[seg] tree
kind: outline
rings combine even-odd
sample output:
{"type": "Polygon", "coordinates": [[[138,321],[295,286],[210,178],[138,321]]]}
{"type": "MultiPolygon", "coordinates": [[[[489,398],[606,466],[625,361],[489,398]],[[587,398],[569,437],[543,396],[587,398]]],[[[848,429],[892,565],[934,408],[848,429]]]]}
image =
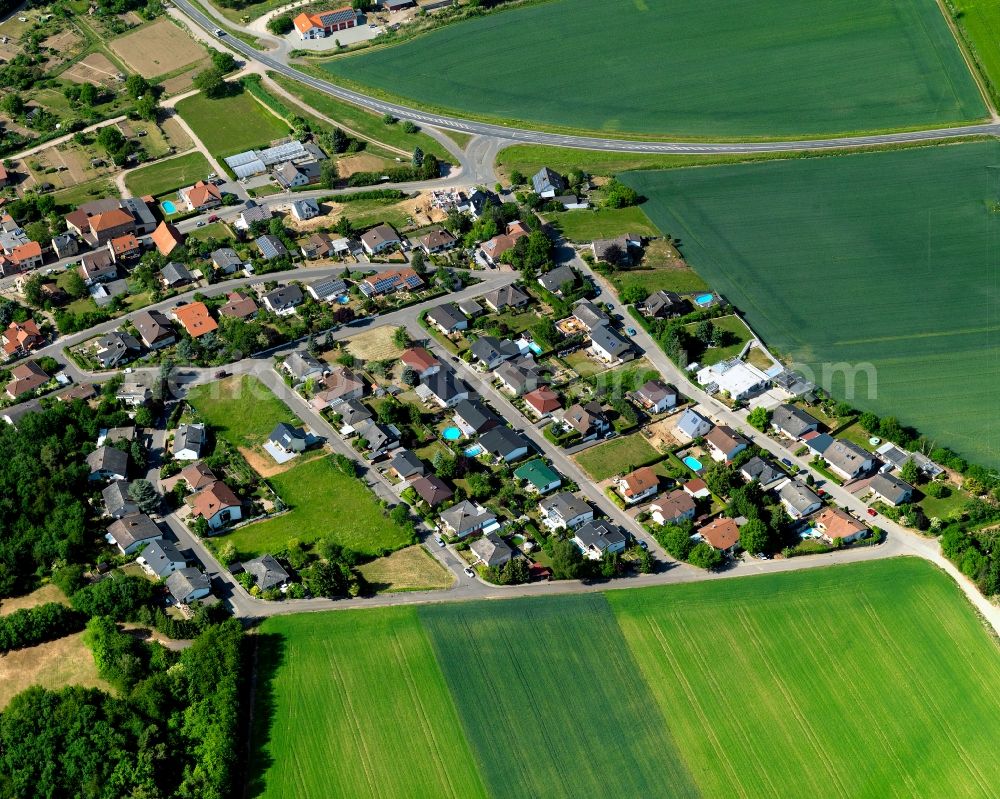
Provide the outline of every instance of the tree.
{"type": "Polygon", "coordinates": [[[13,92],[6,95],[0,102],[0,110],[2,110],[12,117],[16,118],[23,114],[25,106],[22,98],[18,93],[13,92]]]}
{"type": "Polygon", "coordinates": [[[637,305],[643,302],[649,295],[648,291],[641,286],[637,285],[628,285],[620,293],[620,298],[622,302],[626,304],[637,305]]]}
{"type": "Polygon", "coordinates": [[[140,118],[149,121],[155,121],[158,115],[157,104],[157,100],[151,93],[144,96],[136,102],[135,109],[135,113],[140,118]]]}
{"type": "Polygon", "coordinates": [[[696,325],[695,332],[695,338],[702,342],[706,347],[711,345],[713,341],[715,332],[715,327],[711,320],[706,319],[701,321],[696,325]]]}
{"type": "Polygon", "coordinates": [[[570,539],[559,539],[552,544],[552,570],[554,579],[576,579],[580,577],[584,567],[582,554],[577,546],[570,539]]]}
{"type": "MultiPolygon", "coordinates": [[[[41,290],[41,286],[44,281],[40,271],[31,275],[24,284],[23,294],[28,304],[35,308],[41,308],[44,304],[45,298],[41,290]]],[[[8,321],[2,323],[4,327],[9,324],[10,320],[6,320],[8,321]]]]}
{"type": "Polygon", "coordinates": [[[424,275],[426,272],[426,259],[423,249],[418,248],[413,251],[411,258],[411,266],[418,275],[424,275]]]}
{"type": "Polygon", "coordinates": [[[613,179],[604,187],[604,203],[607,207],[615,209],[637,205],[639,202],[639,196],[635,190],[621,183],[617,179],[613,179]]]}
{"type": "Polygon", "coordinates": [[[718,567],[723,562],[723,557],[721,553],[706,542],[701,542],[694,546],[689,555],[688,562],[693,565],[706,570],[710,570],[718,567]]]}
{"type": "Polygon", "coordinates": [[[408,365],[405,364],[401,372],[400,378],[404,385],[411,387],[416,386],[419,378],[415,370],[408,365]]]}
{"type": "Polygon", "coordinates": [[[393,334],[393,339],[394,343],[398,348],[403,349],[407,348],[411,344],[411,339],[405,327],[400,326],[396,328],[393,334]]]}
{"type": "Polygon", "coordinates": [[[488,472],[478,472],[468,476],[467,481],[469,496],[474,499],[484,498],[492,495],[493,491],[493,483],[491,476],[488,472]]]}
{"type": "Polygon", "coordinates": [[[911,485],[916,485],[919,479],[920,471],[918,466],[913,458],[909,458],[900,469],[900,478],[911,485]]]}
{"type": "MultiPolygon", "coordinates": [[[[417,133],[419,129],[412,121],[406,120],[403,124],[402,128],[405,133],[411,135],[417,133]]],[[[414,166],[419,166],[419,163],[415,163],[414,166]]]]}
{"type": "Polygon", "coordinates": [[[690,524],[684,526],[673,524],[667,524],[657,533],[656,538],[673,558],[683,561],[687,559],[693,545],[690,538],[690,524]]]}
{"type": "Polygon", "coordinates": [[[456,477],[458,466],[456,458],[446,455],[442,452],[437,452],[434,457],[432,463],[436,476],[444,479],[456,477]]]}
{"type": "Polygon", "coordinates": [[[317,596],[333,598],[356,595],[358,591],[357,581],[347,564],[339,561],[316,562],[303,572],[304,583],[313,595],[317,596]]]}
{"type": "Polygon", "coordinates": [[[270,19],[266,26],[268,31],[276,35],[283,35],[292,31],[294,27],[293,18],[288,14],[280,14],[270,19]]]}
{"type": "Polygon", "coordinates": [[[414,149],[412,157],[412,164],[415,168],[419,168],[423,165],[424,159],[424,152],[419,146],[414,149]]]}
{"type": "Polygon", "coordinates": [[[748,552],[753,555],[773,549],[770,533],[767,527],[760,519],[755,518],[750,520],[740,529],[740,545],[748,552]]]}
{"type": "Polygon", "coordinates": [[[510,180],[512,185],[517,186],[522,185],[526,183],[526,178],[524,174],[517,170],[513,170],[510,175],[510,180]]]}
{"type": "Polygon", "coordinates": [[[858,422],[862,429],[869,434],[874,434],[879,431],[880,421],[878,416],[871,412],[863,412],[859,418],[858,422]]]}
{"type": "Polygon", "coordinates": [[[390,113],[386,112],[382,117],[383,123],[388,126],[395,124],[398,120],[395,116],[390,113]]]}
{"type": "Polygon", "coordinates": [[[525,558],[519,557],[512,557],[501,569],[499,573],[499,582],[504,585],[516,585],[526,583],[530,580],[530,572],[525,558]]]}
{"type": "Polygon", "coordinates": [[[130,485],[128,491],[130,498],[134,500],[142,512],[150,514],[157,510],[160,504],[161,497],[156,491],[152,483],[146,479],[136,479],[130,485]]]}
{"type": "Polygon", "coordinates": [[[229,91],[229,87],[224,80],[221,72],[217,69],[213,67],[202,71],[196,74],[192,81],[194,87],[201,91],[207,97],[213,99],[219,98],[223,96],[229,91]]]}
{"type": "Polygon", "coordinates": [[[75,299],[79,299],[87,295],[88,291],[85,282],[78,272],[74,269],[69,271],[64,282],[64,288],[68,295],[75,299]]]}
{"type": "Polygon", "coordinates": [[[133,73],[128,76],[125,81],[125,90],[131,98],[136,100],[150,92],[151,86],[145,77],[137,73],[133,73]]]}
{"type": "Polygon", "coordinates": [[[762,431],[766,431],[770,423],[771,413],[768,409],[762,406],[758,406],[749,413],[747,419],[748,423],[756,429],[762,431]]]}

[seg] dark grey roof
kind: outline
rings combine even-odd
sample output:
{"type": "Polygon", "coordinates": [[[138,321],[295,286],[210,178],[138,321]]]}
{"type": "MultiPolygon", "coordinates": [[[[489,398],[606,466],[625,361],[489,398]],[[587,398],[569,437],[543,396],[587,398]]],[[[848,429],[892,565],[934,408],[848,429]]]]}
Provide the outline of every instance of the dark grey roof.
{"type": "Polygon", "coordinates": [[[499,566],[510,560],[513,554],[512,548],[495,532],[491,532],[470,544],[470,549],[484,562],[489,566],[499,566]]]}
{"type": "Polygon", "coordinates": [[[542,501],[540,505],[546,514],[554,514],[565,521],[587,513],[593,510],[589,504],[568,491],[562,491],[542,501]]]}
{"type": "Polygon", "coordinates": [[[350,399],[340,405],[337,409],[345,423],[352,426],[364,421],[374,418],[371,410],[359,400],[355,399],[350,399]]]}
{"type": "Polygon", "coordinates": [[[269,590],[285,583],[289,580],[289,574],[272,555],[267,554],[263,556],[243,563],[244,570],[253,576],[261,590],[269,590]]]}
{"type": "Polygon", "coordinates": [[[811,430],[817,429],[819,424],[818,420],[802,409],[789,404],[783,404],[774,409],[772,416],[772,424],[779,429],[793,436],[798,437],[811,430]]]}
{"type": "Polygon", "coordinates": [[[778,495],[782,501],[789,505],[800,514],[807,512],[812,507],[821,503],[820,497],[805,485],[795,480],[791,480],[778,490],[778,495]]]}
{"type": "Polygon", "coordinates": [[[576,285],[577,280],[577,276],[575,271],[568,265],[563,265],[549,271],[538,278],[539,284],[548,291],[555,293],[568,283],[576,285]]]}
{"type": "Polygon", "coordinates": [[[495,375],[505,383],[519,393],[532,389],[538,384],[538,368],[533,358],[527,357],[519,359],[507,361],[495,369],[495,375]]]}
{"type": "Polygon", "coordinates": [[[515,452],[523,448],[529,448],[529,442],[518,432],[506,427],[496,427],[481,436],[479,442],[486,450],[495,456],[505,458],[509,457],[515,452]]]}
{"type": "Polygon", "coordinates": [[[129,497],[129,482],[124,480],[115,480],[102,490],[102,497],[107,515],[116,518],[139,512],[139,506],[129,497]]]}
{"type": "Polygon", "coordinates": [[[501,206],[501,202],[498,196],[494,192],[478,189],[469,196],[468,203],[474,216],[478,217],[485,211],[488,206],[501,206]]]}
{"type": "Polygon", "coordinates": [[[390,462],[389,467],[398,473],[401,477],[406,478],[415,474],[420,475],[424,472],[425,466],[422,460],[413,452],[409,450],[403,450],[395,455],[390,462]]]}
{"type": "Polygon", "coordinates": [[[463,393],[468,393],[468,388],[461,380],[457,378],[454,372],[443,366],[439,371],[429,376],[423,380],[423,385],[427,387],[437,398],[446,403],[463,393]]]}
{"type": "Polygon", "coordinates": [[[236,251],[231,248],[219,248],[211,253],[211,258],[214,265],[221,270],[226,271],[242,268],[243,263],[236,251]]]}
{"type": "Polygon", "coordinates": [[[600,325],[608,323],[610,319],[604,312],[593,303],[587,300],[579,300],[574,306],[574,316],[581,324],[589,330],[600,325]]]}
{"type": "Polygon", "coordinates": [[[265,294],[262,299],[271,307],[277,310],[291,308],[301,304],[304,298],[301,289],[296,284],[290,284],[285,286],[281,286],[265,294]]]}
{"type": "Polygon", "coordinates": [[[117,520],[107,527],[107,532],[118,545],[124,550],[139,542],[161,537],[162,533],[154,521],[147,515],[143,513],[133,513],[117,520]]]}
{"type": "Polygon", "coordinates": [[[107,446],[101,446],[87,456],[87,463],[92,474],[103,471],[108,473],[124,475],[127,471],[128,455],[121,450],[107,446]]]}
{"type": "Polygon", "coordinates": [[[637,390],[637,394],[649,401],[655,404],[666,398],[677,396],[677,391],[671,386],[659,380],[651,379],[644,384],[637,390]]]}
{"type": "Polygon", "coordinates": [[[170,574],[174,569],[174,564],[182,564],[181,569],[186,565],[186,560],[173,542],[160,539],[149,542],[142,551],[141,557],[157,576],[162,578],[170,574]]]}
{"type": "Polygon", "coordinates": [[[255,243],[264,258],[268,260],[272,260],[287,255],[288,251],[283,242],[278,238],[270,234],[264,234],[256,239],[255,243]]]}
{"type": "Polygon", "coordinates": [[[186,567],[171,574],[166,580],[166,586],[176,601],[181,602],[192,593],[198,590],[211,589],[211,582],[208,576],[195,567],[186,567]]]}
{"type": "Polygon", "coordinates": [[[427,318],[436,324],[447,330],[452,330],[460,324],[467,324],[467,317],[462,313],[454,303],[446,303],[430,309],[427,313],[427,318]]]}
{"type": "Polygon", "coordinates": [[[193,278],[186,265],[178,262],[169,262],[161,271],[161,276],[166,283],[171,286],[184,284],[192,282],[193,278]]]}
{"type": "Polygon", "coordinates": [[[286,450],[290,450],[294,441],[305,441],[307,437],[303,428],[298,428],[283,422],[277,424],[270,434],[268,440],[276,443],[286,450]]]}
{"type": "Polygon", "coordinates": [[[473,342],[470,348],[471,353],[476,359],[485,363],[491,363],[499,359],[506,359],[517,357],[521,352],[517,344],[509,339],[500,340],[492,336],[481,336],[473,342]]]}
{"type": "Polygon", "coordinates": [[[679,294],[669,291],[661,290],[653,293],[646,298],[640,305],[641,310],[646,314],[656,316],[664,314],[672,314],[681,312],[684,308],[686,304],[679,294]]]}
{"type": "Polygon", "coordinates": [[[877,474],[871,481],[869,486],[872,490],[889,501],[894,504],[900,504],[906,501],[912,494],[912,486],[905,481],[892,475],[886,474],[877,474]]]}
{"type": "Polygon", "coordinates": [[[370,450],[377,452],[385,448],[391,442],[397,440],[398,436],[395,434],[386,426],[374,421],[369,421],[363,428],[359,430],[359,434],[365,438],[370,450]]]}
{"type": "Polygon", "coordinates": [[[324,370],[324,365],[305,350],[296,350],[289,354],[284,361],[284,367],[295,379],[304,381],[310,376],[322,374],[324,370]]]}
{"type": "Polygon", "coordinates": [[[526,294],[514,286],[509,285],[494,290],[484,295],[484,300],[498,310],[502,310],[508,306],[518,306],[527,302],[529,298],[526,294]]]}
{"type": "Polygon", "coordinates": [[[476,505],[468,500],[464,500],[443,511],[439,517],[459,535],[482,527],[496,518],[490,511],[476,505]]]}
{"type": "Polygon", "coordinates": [[[590,338],[593,343],[609,354],[615,357],[619,357],[631,350],[631,343],[623,338],[615,331],[606,324],[601,324],[590,329],[590,338]]]}
{"type": "Polygon", "coordinates": [[[454,407],[454,415],[458,417],[469,427],[477,433],[481,433],[491,427],[499,425],[501,420],[493,411],[476,399],[465,399],[457,403],[454,407]]]}
{"type": "Polygon", "coordinates": [[[174,436],[173,451],[175,455],[182,450],[187,449],[192,449],[199,455],[206,439],[206,432],[205,425],[201,423],[183,424],[178,427],[174,436]]]}
{"type": "Polygon", "coordinates": [[[755,456],[743,464],[740,471],[751,480],[755,480],[763,485],[767,485],[785,477],[785,473],[774,465],[758,456],[755,456]]]}
{"type": "Polygon", "coordinates": [[[117,331],[112,331],[99,338],[97,344],[96,357],[104,368],[110,368],[125,359],[130,358],[139,353],[142,347],[139,341],[130,334],[117,331]]]}
{"type": "Polygon", "coordinates": [[[336,296],[347,292],[348,287],[345,281],[339,278],[329,277],[331,278],[320,279],[309,284],[308,289],[316,298],[320,299],[331,296],[336,296]]]}
{"type": "Polygon", "coordinates": [[[537,194],[541,194],[552,191],[558,194],[565,191],[567,184],[564,178],[558,173],[547,167],[542,167],[532,178],[532,183],[534,190],[537,194]]]}
{"type": "Polygon", "coordinates": [[[39,399],[35,398],[16,405],[10,406],[2,411],[4,420],[16,427],[19,422],[29,413],[41,413],[44,409],[39,399]]]}
{"type": "Polygon", "coordinates": [[[586,548],[604,552],[612,546],[628,542],[628,534],[618,526],[606,520],[593,520],[586,523],[576,530],[574,536],[586,548]]]}

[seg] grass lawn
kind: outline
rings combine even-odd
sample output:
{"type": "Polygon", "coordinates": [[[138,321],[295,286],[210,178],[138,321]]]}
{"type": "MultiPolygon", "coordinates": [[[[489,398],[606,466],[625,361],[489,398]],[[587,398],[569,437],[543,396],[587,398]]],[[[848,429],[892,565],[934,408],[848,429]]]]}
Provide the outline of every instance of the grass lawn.
{"type": "Polygon", "coordinates": [[[382,120],[382,116],[369,112],[358,107],[338,100],[324,93],[307,87],[301,83],[276,74],[268,75],[281,87],[319,113],[336,121],[346,127],[386,145],[410,152],[418,146],[426,153],[432,154],[443,161],[453,161],[454,159],[440,142],[425,133],[419,131],[409,134],[404,131],[401,124],[386,125],[382,120]]]}
{"type": "Polygon", "coordinates": [[[102,689],[110,692],[112,687],[100,678],[91,652],[82,639],[84,634],[81,632],[35,646],[13,651],[0,655],[0,711],[4,708],[15,695],[34,685],[38,685],[51,690],[57,690],[70,685],[102,689]]]}
{"type": "Polygon", "coordinates": [[[605,208],[567,211],[545,215],[546,220],[569,240],[578,243],[586,243],[596,239],[611,238],[628,233],[632,233],[644,236],[658,236],[660,233],[639,206],[619,209],[609,209],[605,208]]]}
{"type": "Polygon", "coordinates": [[[211,539],[219,545],[230,541],[242,555],[258,555],[283,549],[291,538],[298,538],[304,545],[325,537],[361,553],[375,555],[384,550],[395,550],[411,542],[409,534],[383,514],[375,496],[362,480],[344,475],[324,457],[300,464],[268,479],[276,492],[291,509],[290,513],[242,527],[229,534],[211,539]]]}
{"type": "Polygon", "coordinates": [[[184,155],[154,163],[137,169],[129,173],[125,179],[126,185],[133,195],[141,197],[147,195],[157,196],[192,184],[207,177],[213,170],[202,152],[193,152],[184,155]]]}
{"type": "Polygon", "coordinates": [[[659,454],[638,432],[630,435],[617,438],[609,442],[591,447],[574,456],[579,465],[597,482],[618,474],[627,472],[632,468],[636,468],[657,458],[659,454]]]}
{"type": "Polygon", "coordinates": [[[326,799],[333,796],[379,799],[386,797],[473,799],[487,795],[439,664],[414,608],[400,607],[377,612],[308,614],[267,619],[260,629],[258,657],[258,689],[254,720],[250,795],[264,799],[326,799]]]}
{"type": "Polygon", "coordinates": [[[194,238],[198,240],[205,240],[211,238],[218,240],[233,239],[234,237],[233,233],[229,226],[220,221],[207,224],[199,228],[197,227],[188,233],[188,238],[194,238]]]}
{"type": "Polygon", "coordinates": [[[374,560],[360,566],[358,570],[367,582],[377,590],[392,592],[449,588],[454,582],[455,578],[420,545],[414,545],[397,551],[385,557],[374,560]]]}
{"type": "Polygon", "coordinates": [[[582,377],[589,377],[602,372],[606,370],[605,365],[601,363],[591,356],[587,355],[586,351],[581,349],[567,355],[562,358],[568,365],[582,377]]]}
{"type": "MultiPolygon", "coordinates": [[[[937,518],[945,521],[960,514],[962,510],[970,498],[968,494],[952,484],[948,483],[950,494],[944,497],[936,498],[925,495],[919,503],[928,518],[937,518]]],[[[926,486],[921,486],[918,490],[923,490],[926,486]]]]}
{"type": "Polygon", "coordinates": [[[823,388],[859,407],[895,417],[985,466],[1000,466],[1000,418],[994,413],[1000,374],[981,365],[1000,359],[1000,331],[995,312],[998,294],[995,256],[1000,217],[989,209],[1000,197],[997,142],[992,141],[821,158],[626,174],[623,179],[649,198],[644,208],[663,230],[681,239],[684,258],[743,313],[762,339],[823,388]],[[914,186],[932,186],[935,190],[914,192],[914,186]]]}
{"type": "Polygon", "coordinates": [[[177,110],[212,154],[220,158],[250,149],[267,146],[271,141],[288,135],[290,131],[286,124],[273,115],[248,93],[244,92],[238,95],[217,99],[209,99],[200,94],[189,97],[177,103],[177,110]]]}
{"type": "Polygon", "coordinates": [[[869,442],[870,434],[863,430],[859,424],[855,422],[845,428],[837,434],[837,438],[846,439],[869,451],[874,451],[875,448],[869,442]]]}
{"type": "Polygon", "coordinates": [[[72,208],[84,203],[97,199],[101,199],[118,195],[115,185],[107,177],[100,177],[93,180],[78,184],[75,186],[57,191],[53,195],[57,204],[61,207],[72,208]]]}
{"type": "Polygon", "coordinates": [[[225,439],[235,447],[251,447],[262,444],[278,422],[287,422],[297,426],[302,423],[284,403],[280,400],[258,379],[252,376],[234,376],[220,381],[197,386],[188,393],[188,401],[219,436],[225,439]]]}
{"type": "MultiPolygon", "coordinates": [[[[692,360],[696,360],[703,365],[711,365],[738,356],[746,343],[752,338],[749,330],[740,318],[734,315],[729,315],[711,320],[714,327],[718,330],[724,331],[732,336],[732,342],[721,347],[711,347],[694,357],[692,353],[692,360]]],[[[693,335],[697,327],[697,323],[685,326],[687,331],[693,335]]]]}
{"type": "Polygon", "coordinates": [[[1000,6],[992,0],[948,0],[946,6],[954,10],[953,16],[956,24],[967,43],[996,103],[1000,96],[1000,6]]]}
{"type": "Polygon", "coordinates": [[[49,583],[28,594],[15,597],[0,599],[0,617],[8,615],[18,610],[36,607],[40,605],[52,602],[69,605],[65,594],[55,584],[49,583]]]}
{"type": "Polygon", "coordinates": [[[691,268],[656,268],[654,269],[640,269],[616,272],[611,276],[611,281],[619,293],[631,287],[636,286],[649,293],[666,290],[682,293],[692,293],[708,291],[709,285],[691,268]]]}
{"type": "Polygon", "coordinates": [[[394,47],[379,48],[330,60],[324,67],[336,77],[437,108],[556,127],[646,135],[713,136],[794,136],[929,125],[984,117],[986,107],[940,10],[932,0],[875,0],[860,7],[850,0],[822,0],[806,4],[785,0],[769,3],[707,4],[681,0],[654,0],[624,4],[598,0],[555,0],[450,25],[394,47]],[[495,86],[495,64],[504,63],[503,84],[486,93],[482,86],[495,86]],[[625,86],[641,92],[641,102],[623,101],[625,86]]]}

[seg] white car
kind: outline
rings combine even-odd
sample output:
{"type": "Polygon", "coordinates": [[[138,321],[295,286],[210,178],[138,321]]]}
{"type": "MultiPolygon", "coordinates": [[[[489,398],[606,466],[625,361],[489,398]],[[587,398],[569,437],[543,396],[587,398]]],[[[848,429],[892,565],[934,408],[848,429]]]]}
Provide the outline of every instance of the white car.
{"type": "Polygon", "coordinates": [[[470,567],[466,567],[464,570],[465,574],[471,578],[475,577],[475,573],[473,569],[470,567]]]}

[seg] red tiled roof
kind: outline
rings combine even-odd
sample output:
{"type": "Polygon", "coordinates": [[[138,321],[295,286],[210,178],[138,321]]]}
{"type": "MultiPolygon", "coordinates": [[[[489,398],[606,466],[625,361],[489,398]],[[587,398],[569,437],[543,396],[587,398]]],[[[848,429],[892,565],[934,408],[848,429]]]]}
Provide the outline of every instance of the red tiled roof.
{"type": "Polygon", "coordinates": [[[218,328],[218,324],[211,316],[206,305],[202,302],[194,302],[174,309],[173,314],[186,330],[191,337],[197,338],[218,328]]]}
{"type": "Polygon", "coordinates": [[[96,233],[134,223],[133,217],[125,211],[119,208],[110,210],[106,212],[97,214],[89,218],[89,223],[92,230],[96,233]]]}
{"type": "Polygon", "coordinates": [[[702,537],[712,546],[716,549],[724,551],[729,549],[738,543],[740,534],[736,523],[732,518],[720,517],[698,530],[702,537]]]}
{"type": "Polygon", "coordinates": [[[150,237],[162,255],[167,256],[178,246],[183,243],[183,237],[174,226],[162,221],[150,237]]]}

